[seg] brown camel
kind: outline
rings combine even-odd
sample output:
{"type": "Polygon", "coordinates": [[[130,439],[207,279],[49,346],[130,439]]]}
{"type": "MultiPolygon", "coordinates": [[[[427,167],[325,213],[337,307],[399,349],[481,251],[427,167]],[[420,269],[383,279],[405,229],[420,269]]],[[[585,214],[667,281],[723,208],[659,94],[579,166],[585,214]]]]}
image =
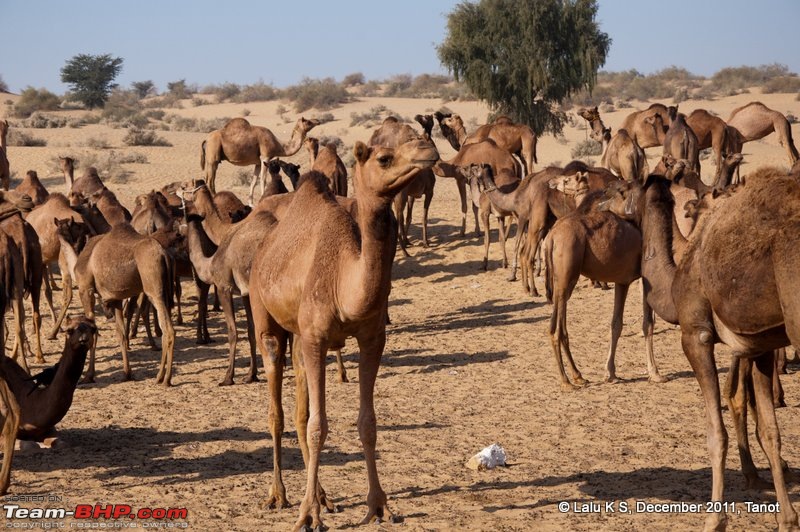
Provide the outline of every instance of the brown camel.
{"type": "Polygon", "coordinates": [[[331,143],[327,143],[318,148],[311,170],[320,172],[327,177],[332,191],[335,195],[346,197],[348,189],[347,170],[344,164],[337,154],[337,150],[335,144],[331,143]]]}
{"type": "Polygon", "coordinates": [[[371,146],[381,146],[393,148],[410,141],[422,139],[421,135],[408,124],[401,123],[399,119],[393,116],[384,119],[381,125],[372,132],[368,145],[371,146]]]}
{"type": "Polygon", "coordinates": [[[5,372],[0,368],[0,418],[2,418],[2,428],[3,456],[2,467],[0,470],[0,495],[5,495],[10,485],[10,479],[11,467],[15,446],[16,436],[18,432],[21,413],[19,404],[10,389],[8,383],[5,372]]]}
{"type": "Polygon", "coordinates": [[[159,197],[161,193],[152,190],[150,193],[137,196],[133,213],[131,215],[131,224],[138,233],[145,234],[150,234],[161,228],[172,226],[173,220],[171,213],[165,209],[163,204],[159,197]]]}
{"type": "Polygon", "coordinates": [[[130,223],[132,219],[132,214],[119,201],[116,196],[110,189],[103,187],[102,189],[93,193],[87,197],[89,204],[97,208],[111,227],[122,224],[130,223]]]}
{"type": "Polygon", "coordinates": [[[412,141],[393,148],[367,146],[360,142],[354,146],[357,213],[355,220],[341,207],[329,190],[321,173],[311,173],[305,176],[285,216],[260,244],[253,265],[250,281],[251,302],[257,341],[267,370],[270,387],[270,429],[274,445],[274,479],[267,504],[281,507],[287,504],[281,473],[281,439],[283,428],[281,385],[287,335],[294,334],[295,346],[292,351],[297,383],[297,432],[308,473],[307,487],[294,530],[308,526],[321,529],[320,508],[330,504],[318,480],[320,455],[328,430],[325,402],[325,359],[328,349],[342,346],[347,337],[355,336],[360,347],[359,363],[360,410],[357,424],[366,459],[369,487],[365,524],[377,519],[394,520],[378,478],[375,448],[377,433],[373,400],[374,386],[386,338],[385,328],[397,231],[391,211],[391,199],[420,169],[432,166],[438,159],[438,153],[431,142],[412,141]]]}
{"type": "Polygon", "coordinates": [[[292,184],[293,190],[297,189],[300,176],[300,166],[286,161],[280,160],[280,165],[281,169],[284,173],[289,179],[291,184],[292,184]]]}
{"type": "Polygon", "coordinates": [[[423,138],[428,141],[433,142],[432,137],[432,132],[434,125],[434,120],[433,115],[428,114],[424,115],[417,114],[414,118],[415,121],[419,123],[423,130],[423,138]]]}
{"type": "Polygon", "coordinates": [[[21,194],[29,195],[35,205],[39,205],[45,202],[48,195],[48,192],[39,179],[37,172],[33,170],[29,170],[20,184],[16,186],[14,190],[21,194]]]}
{"type": "Polygon", "coordinates": [[[667,107],[662,104],[655,103],[650,105],[647,109],[633,112],[626,117],[619,129],[625,129],[633,140],[643,149],[660,146],[664,146],[664,136],[668,129],[669,121],[669,117],[667,107]]]}
{"type": "Polygon", "coordinates": [[[649,173],[649,168],[645,152],[628,133],[626,129],[620,129],[612,137],[610,128],[606,128],[601,120],[597,106],[590,108],[582,108],[578,110],[578,115],[588,121],[592,131],[591,138],[601,143],[603,149],[600,166],[606,168],[628,180],[637,179],[643,181],[649,173]]]}
{"type": "MultiPolygon", "coordinates": [[[[15,341],[13,349],[13,358],[20,358],[22,366],[27,369],[24,347],[25,343],[25,314],[23,300],[24,292],[25,272],[22,252],[15,241],[4,231],[0,230],[0,274],[2,274],[2,283],[0,283],[0,309],[2,313],[0,317],[0,342],[4,352],[6,339],[5,328],[5,312],[10,306],[14,316],[13,324],[15,335],[15,341]]],[[[15,210],[9,209],[9,202],[4,199],[0,205],[1,216],[14,215],[15,210]]],[[[5,191],[0,191],[0,198],[9,193],[5,191]]]]}
{"type": "Polygon", "coordinates": [[[700,166],[699,157],[698,140],[695,134],[686,122],[686,118],[684,114],[677,111],[677,107],[671,106],[669,109],[670,123],[669,128],[664,137],[664,147],[663,151],[664,155],[669,155],[675,158],[676,160],[685,159],[689,161],[689,168],[700,175],[700,166]]]}
{"type": "MultiPolygon", "coordinates": [[[[68,241],[69,235],[59,231],[58,237],[71,275],[77,284],[84,312],[89,319],[94,319],[94,296],[95,292],[101,297],[106,315],[115,317],[117,337],[122,351],[124,380],[130,380],[132,375],[128,360],[128,343],[122,307],[124,301],[143,292],[156,309],[162,333],[162,357],[156,382],[171,386],[173,352],[175,335],[170,312],[172,301],[173,264],[171,259],[160,243],[152,238],[138,233],[128,224],[113,226],[110,232],[91,238],[79,256],[68,241]]],[[[90,353],[89,368],[85,378],[85,382],[94,382],[95,368],[94,346],[90,353]]]]}
{"type": "Polygon", "coordinates": [[[399,235],[403,247],[411,245],[407,235],[412,219],[415,200],[424,196],[422,226],[422,245],[427,248],[429,243],[427,229],[429,208],[433,197],[436,180],[436,176],[430,168],[424,168],[395,196],[393,204],[394,214],[398,221],[399,235]]]}
{"type": "MultiPolygon", "coordinates": [[[[461,199],[462,218],[460,235],[464,236],[466,229],[467,198],[466,189],[466,179],[459,169],[463,167],[467,167],[472,164],[479,164],[484,163],[492,166],[493,175],[498,176],[502,174],[519,177],[519,170],[517,162],[509,152],[501,148],[491,138],[481,142],[465,144],[453,158],[448,161],[440,161],[431,169],[437,177],[449,177],[455,179],[461,199]]],[[[473,212],[475,219],[475,234],[480,235],[478,216],[478,209],[473,204],[473,212]]],[[[505,193],[512,190],[504,190],[505,193]]]]}
{"type": "Polygon", "coordinates": [[[714,154],[715,159],[715,163],[717,170],[721,165],[724,157],[723,152],[731,152],[728,136],[728,125],[720,118],[703,109],[696,109],[686,117],[686,123],[696,135],[698,143],[698,150],[703,150],[711,147],[714,154]]]}
{"type": "MultiPolygon", "coordinates": [[[[647,261],[653,258],[672,261],[672,250],[654,249],[645,234],[646,261],[642,261],[643,234],[632,224],[605,210],[586,208],[591,204],[585,201],[578,209],[555,222],[545,243],[546,277],[546,294],[553,307],[549,332],[562,389],[572,389],[586,384],[572,357],[566,324],[567,316],[567,303],[581,274],[598,281],[614,282],[614,308],[611,325],[611,338],[605,378],[607,382],[617,382],[615,359],[616,347],[622,328],[622,317],[629,284],[643,275],[642,265],[649,265],[647,261]],[[562,348],[568,362],[573,382],[567,377],[562,360],[562,348]]],[[[650,381],[663,383],[666,379],[659,374],[652,349],[653,313],[651,305],[659,310],[663,294],[656,286],[648,293],[650,277],[644,276],[645,289],[643,329],[647,347],[647,367],[650,381]]],[[[669,208],[669,221],[660,220],[659,226],[662,231],[672,230],[672,204],[669,208]]],[[[636,185],[639,181],[627,182],[620,181],[610,185],[609,189],[636,185]]],[[[633,208],[630,203],[626,208],[626,214],[633,208]]],[[[668,202],[672,201],[667,188],[668,202]]],[[[605,194],[598,191],[593,194],[605,194]]]]}
{"type": "Polygon", "coordinates": [[[10,184],[10,165],[7,156],[7,137],[9,125],[7,120],[0,120],[0,184],[3,190],[9,190],[10,184]]]}
{"type": "Polygon", "coordinates": [[[66,194],[68,195],[72,190],[75,181],[74,176],[74,160],[69,157],[59,157],[59,165],[61,169],[64,176],[66,188],[67,188],[66,194]]]}
{"type": "Polygon", "coordinates": [[[266,166],[270,159],[277,157],[285,157],[293,155],[299,150],[308,131],[319,124],[318,120],[307,120],[301,117],[295,125],[288,143],[281,143],[269,129],[261,126],[253,126],[243,118],[233,118],[221,129],[212,131],[202,143],[200,164],[205,173],[205,180],[212,194],[216,194],[215,180],[218,164],[226,160],[237,166],[254,165],[261,170],[255,173],[250,188],[250,204],[253,205],[253,194],[257,183],[260,178],[262,193],[264,185],[266,166]]]}
{"type": "Polygon", "coordinates": [[[726,124],[738,133],[733,140],[732,152],[740,153],[744,143],[763,138],[773,132],[778,134],[779,141],[786,151],[789,159],[789,165],[793,165],[800,157],[792,137],[791,126],[784,115],[767,107],[763,103],[755,101],[733,110],[726,124]]]}
{"type": "MultiPolygon", "coordinates": [[[[263,194],[262,193],[262,198],[279,194],[285,194],[289,192],[282,179],[281,174],[281,159],[274,159],[269,162],[267,166],[269,178],[263,194]]],[[[306,141],[307,145],[309,140],[307,137],[306,141]]]]}
{"type": "Polygon", "coordinates": [[[277,221],[270,212],[258,212],[237,223],[224,237],[215,253],[209,256],[204,253],[201,239],[205,237],[201,224],[202,219],[194,214],[188,218],[188,240],[190,259],[200,279],[207,284],[216,286],[228,330],[229,356],[229,365],[224,379],[219,385],[233,385],[236,351],[236,345],[238,338],[233,301],[234,292],[240,293],[246,316],[246,327],[250,348],[250,368],[244,383],[257,382],[257,365],[255,340],[253,333],[251,309],[248,284],[252,262],[258,243],[277,221]]]}
{"type": "Polygon", "coordinates": [[[454,149],[458,151],[466,144],[477,143],[490,138],[501,148],[519,157],[522,164],[522,176],[533,172],[534,164],[538,162],[536,154],[537,136],[529,126],[522,124],[516,124],[506,117],[498,117],[493,123],[480,126],[473,133],[468,135],[460,116],[456,114],[446,115],[438,112],[434,115],[439,123],[442,133],[454,149]]]}
{"type": "Polygon", "coordinates": [[[87,353],[92,346],[97,329],[92,320],[80,316],[75,318],[68,318],[65,324],[66,338],[62,355],[57,364],[32,377],[16,363],[7,357],[0,357],[0,371],[5,375],[7,384],[18,403],[20,412],[19,427],[16,437],[20,439],[40,441],[54,434],[56,425],[65,417],[72,403],[75,390],[84,368],[87,353]]]}
{"type": "MultiPolygon", "coordinates": [[[[95,167],[87,167],[83,176],[74,180],[68,194],[71,199],[73,193],[78,194],[84,198],[88,198],[105,187],[95,167]]],[[[62,169],[65,173],[65,180],[68,170],[71,177],[74,163],[70,158],[60,158],[62,169]]]]}

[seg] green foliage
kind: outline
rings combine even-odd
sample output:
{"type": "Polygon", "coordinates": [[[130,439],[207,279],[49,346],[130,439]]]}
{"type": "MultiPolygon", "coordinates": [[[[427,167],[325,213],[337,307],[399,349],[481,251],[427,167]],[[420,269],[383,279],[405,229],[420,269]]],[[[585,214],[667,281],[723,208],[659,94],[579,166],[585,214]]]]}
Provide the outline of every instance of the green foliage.
{"type": "Polygon", "coordinates": [[[112,83],[122,68],[123,58],[114,58],[109,54],[99,55],[79,54],[70,59],[61,70],[61,80],[71,86],[70,98],[83,104],[90,109],[102,107],[108,98],[111,91],[117,85],[112,83]]]}
{"type": "Polygon", "coordinates": [[[602,154],[602,145],[598,142],[592,139],[588,139],[578,143],[571,151],[571,155],[573,159],[590,156],[597,156],[602,154]]]}
{"type": "Polygon", "coordinates": [[[19,99],[12,110],[15,117],[24,118],[29,117],[34,111],[50,111],[59,109],[61,104],[61,98],[44,88],[38,89],[28,86],[21,94],[19,99]]]}
{"type": "Polygon", "coordinates": [[[294,102],[295,111],[300,113],[312,108],[323,110],[330,109],[337,106],[342,103],[346,103],[350,98],[344,87],[331,78],[326,78],[321,80],[305,78],[300,84],[286,88],[284,92],[285,96],[294,102]]]}
{"type": "Polygon", "coordinates": [[[135,94],[141,99],[142,99],[155,94],[156,92],[156,88],[152,80],[145,80],[145,81],[132,82],[131,87],[135,94]]]}
{"type": "Polygon", "coordinates": [[[597,69],[604,64],[611,42],[607,34],[601,31],[596,21],[597,7],[595,0],[481,0],[477,3],[462,2],[449,14],[445,41],[438,48],[439,58],[458,80],[463,80],[473,93],[493,108],[531,126],[538,135],[546,131],[561,132],[565,115],[554,109],[554,105],[583,88],[591,90],[595,85],[597,69]]]}
{"type": "Polygon", "coordinates": [[[109,123],[121,122],[137,114],[141,111],[141,106],[138,94],[134,91],[127,91],[118,89],[114,89],[109,96],[103,109],[102,115],[109,123]]]}

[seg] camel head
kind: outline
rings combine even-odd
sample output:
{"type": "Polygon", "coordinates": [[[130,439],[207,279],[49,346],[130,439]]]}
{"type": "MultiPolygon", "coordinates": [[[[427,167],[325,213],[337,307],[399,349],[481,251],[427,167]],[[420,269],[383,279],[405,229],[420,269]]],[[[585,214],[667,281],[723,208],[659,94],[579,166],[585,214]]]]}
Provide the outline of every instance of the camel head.
{"type": "Polygon", "coordinates": [[[280,167],[289,179],[295,191],[297,189],[298,183],[300,176],[300,166],[295,164],[284,161],[279,160],[280,167]]]}
{"type": "Polygon", "coordinates": [[[63,157],[59,156],[59,167],[63,172],[70,173],[74,171],[74,159],[67,157],[63,157]]]}
{"type": "MultiPolygon", "coordinates": [[[[278,159],[273,159],[268,162],[267,167],[269,173],[274,179],[276,175],[279,180],[279,175],[281,168],[281,161],[278,159]]],[[[306,139],[307,142],[310,139],[306,139]]]]}
{"type": "Polygon", "coordinates": [[[431,137],[432,131],[434,124],[433,115],[423,115],[417,114],[414,118],[421,126],[424,132],[428,139],[432,138],[431,137]]]}
{"type": "Polygon", "coordinates": [[[296,122],[295,130],[299,130],[303,135],[307,134],[309,131],[320,124],[320,121],[316,119],[306,119],[302,117],[296,122]]]}
{"type": "Polygon", "coordinates": [[[670,124],[677,118],[678,114],[678,106],[676,105],[674,106],[669,106],[667,109],[667,113],[669,118],[670,124]]]}
{"type": "Polygon", "coordinates": [[[446,114],[439,111],[436,111],[433,115],[434,117],[440,125],[445,118],[449,118],[451,115],[452,117],[451,113],[446,113],[446,114]]]}
{"type": "Polygon", "coordinates": [[[588,173],[579,171],[574,174],[570,175],[561,176],[551,179],[549,183],[549,187],[559,191],[564,194],[575,198],[576,204],[580,203],[579,198],[583,198],[589,191],[588,177],[588,173]]]}
{"type": "Polygon", "coordinates": [[[88,226],[84,223],[75,221],[71,218],[62,219],[54,218],[54,223],[56,227],[56,234],[64,238],[65,241],[71,244],[76,253],[80,253],[83,249],[88,240],[92,235],[88,226]]]}
{"type": "Polygon", "coordinates": [[[312,164],[318,153],[319,149],[319,140],[314,137],[306,137],[304,141],[304,145],[306,149],[310,152],[310,156],[312,164]]]}
{"type": "Polygon", "coordinates": [[[66,345],[67,349],[74,350],[80,348],[89,349],[97,332],[97,328],[94,321],[82,315],[75,317],[67,315],[62,330],[67,334],[66,345]]]}
{"type": "Polygon", "coordinates": [[[582,108],[578,109],[577,114],[582,118],[589,122],[600,119],[599,111],[597,105],[592,108],[582,108]]]}
{"type": "Polygon", "coordinates": [[[686,218],[691,218],[696,225],[699,219],[710,211],[721,201],[729,197],[741,185],[737,184],[724,191],[714,189],[701,195],[700,198],[687,201],[684,207],[686,218]]]}
{"type": "Polygon", "coordinates": [[[598,205],[599,210],[611,212],[623,219],[631,221],[639,221],[641,214],[639,207],[641,198],[643,197],[644,189],[642,185],[639,181],[620,181],[611,182],[606,188],[604,194],[604,199],[598,205]]]}
{"type": "Polygon", "coordinates": [[[252,208],[249,206],[245,206],[242,208],[237,210],[230,213],[231,223],[238,223],[244,219],[252,212],[252,208]]]}
{"type": "Polygon", "coordinates": [[[0,203],[9,205],[11,208],[26,212],[30,211],[35,205],[29,195],[18,192],[14,190],[0,190],[0,203]]]}
{"type": "Polygon", "coordinates": [[[432,143],[422,140],[415,140],[402,144],[395,148],[389,148],[378,146],[369,147],[359,140],[354,147],[354,154],[356,161],[355,178],[357,183],[356,188],[360,191],[364,190],[382,198],[390,199],[404,186],[414,178],[420,169],[432,167],[439,159],[438,151],[432,143]]]}

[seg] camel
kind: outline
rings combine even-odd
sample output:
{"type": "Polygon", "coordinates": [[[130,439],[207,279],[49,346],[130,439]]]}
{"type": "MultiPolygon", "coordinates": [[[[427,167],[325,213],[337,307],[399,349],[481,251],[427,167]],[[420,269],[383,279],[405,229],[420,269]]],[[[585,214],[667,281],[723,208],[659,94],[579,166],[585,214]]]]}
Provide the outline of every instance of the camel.
{"type": "Polygon", "coordinates": [[[423,130],[423,139],[433,143],[432,136],[432,132],[434,125],[434,120],[433,115],[428,114],[424,115],[417,114],[414,118],[415,121],[419,123],[423,130]]]}
{"type": "Polygon", "coordinates": [[[421,135],[408,124],[401,123],[399,119],[393,116],[389,116],[382,122],[381,126],[374,130],[368,143],[369,146],[381,146],[395,148],[402,144],[416,140],[422,139],[421,135]]]}
{"type": "Polygon", "coordinates": [[[300,176],[300,166],[283,160],[279,160],[280,165],[281,169],[284,173],[289,179],[292,185],[293,191],[297,189],[300,176]]]}
{"type": "Polygon", "coordinates": [[[172,226],[173,219],[171,213],[165,209],[159,197],[161,194],[155,191],[151,191],[150,193],[137,196],[135,203],[136,205],[132,214],[130,223],[136,231],[142,234],[150,234],[161,228],[172,226]]]}
{"type": "Polygon", "coordinates": [[[629,135],[640,147],[644,149],[652,147],[663,146],[665,133],[667,132],[669,123],[669,117],[667,107],[662,104],[655,103],[650,105],[647,109],[633,112],[626,117],[619,129],[625,129],[629,135]]]}
{"type": "Polygon", "coordinates": [[[0,371],[5,375],[7,384],[19,406],[19,429],[15,436],[19,439],[41,441],[54,435],[56,425],[63,419],[71,406],[75,390],[84,368],[87,353],[92,346],[97,329],[92,320],[81,316],[67,319],[65,325],[66,338],[62,355],[55,367],[44,371],[45,376],[30,377],[18,364],[6,357],[0,357],[0,371]]]}
{"type": "Polygon", "coordinates": [[[358,141],[354,147],[357,214],[355,220],[341,207],[327,187],[324,176],[314,172],[305,175],[284,217],[262,241],[254,258],[250,281],[250,294],[256,338],[267,370],[270,389],[270,426],[274,447],[274,477],[267,504],[279,507],[288,505],[281,476],[280,446],[283,429],[281,385],[287,335],[294,334],[295,347],[292,351],[297,383],[297,431],[308,474],[307,487],[294,530],[306,527],[323,529],[320,513],[321,505],[331,505],[319,483],[318,470],[321,450],[328,432],[325,402],[325,360],[328,349],[342,346],[347,337],[355,336],[360,347],[359,363],[360,410],[357,424],[366,459],[369,485],[367,514],[362,523],[380,519],[394,520],[378,478],[375,448],[377,433],[373,400],[374,386],[386,338],[385,328],[397,231],[391,211],[391,198],[412,179],[420,169],[432,166],[440,157],[432,143],[418,140],[392,148],[377,146],[369,147],[358,141]]]}
{"type": "Polygon", "coordinates": [[[729,126],[720,118],[713,115],[706,110],[702,109],[696,109],[686,117],[686,123],[696,135],[698,143],[698,150],[703,150],[711,147],[714,154],[716,167],[718,170],[722,163],[724,157],[723,152],[731,152],[728,136],[729,126]]]}
{"type": "Polygon", "coordinates": [[[304,142],[310,154],[309,158],[312,163],[312,170],[320,172],[328,178],[329,185],[334,194],[340,196],[347,197],[347,171],[345,166],[341,159],[339,158],[335,144],[330,143],[320,146],[319,142],[316,138],[308,137],[304,142]]]}
{"type": "MultiPolygon", "coordinates": [[[[267,166],[270,179],[269,180],[262,195],[262,198],[278,194],[285,194],[289,192],[282,180],[281,175],[281,159],[274,159],[269,162],[267,166]]],[[[305,142],[308,143],[308,137],[305,142]]]]}
{"type": "Polygon", "coordinates": [[[48,195],[48,192],[39,179],[37,172],[33,170],[29,170],[20,184],[16,186],[14,190],[22,194],[28,195],[32,200],[35,205],[39,205],[45,202],[48,195]]]}
{"type": "Polygon", "coordinates": [[[110,189],[103,187],[103,188],[91,194],[87,197],[89,204],[97,208],[111,227],[122,224],[130,223],[132,219],[132,214],[119,201],[116,196],[110,189]]]}
{"type": "Polygon", "coordinates": [[[522,124],[516,124],[506,117],[498,117],[493,123],[480,126],[473,133],[468,135],[460,116],[456,114],[447,115],[438,112],[434,115],[439,123],[442,133],[454,149],[458,152],[465,144],[477,143],[490,138],[501,148],[519,157],[522,164],[522,176],[533,172],[534,164],[538,162],[536,155],[537,136],[529,126],[522,124]]]}
{"type": "Polygon", "coordinates": [[[199,278],[206,284],[213,285],[217,288],[228,331],[229,353],[229,365],[224,379],[219,385],[233,385],[237,341],[238,337],[233,302],[233,292],[240,292],[247,320],[247,334],[250,345],[250,367],[244,383],[257,382],[256,346],[253,332],[249,288],[250,271],[257,244],[277,221],[270,212],[258,212],[238,223],[224,237],[215,253],[209,256],[204,253],[202,242],[204,235],[200,217],[193,215],[188,218],[188,242],[190,258],[199,278]]]}
{"type": "Polygon", "coordinates": [[[9,125],[7,120],[0,120],[0,184],[3,190],[9,190],[10,184],[10,167],[7,155],[7,137],[9,125]]]}
{"type": "MultiPolygon", "coordinates": [[[[455,178],[461,200],[461,207],[462,217],[460,234],[465,236],[466,228],[467,199],[466,190],[466,179],[460,171],[461,167],[467,167],[471,164],[478,164],[485,163],[492,166],[493,175],[498,176],[505,174],[519,177],[517,162],[509,152],[501,148],[491,138],[481,142],[465,144],[450,161],[440,161],[431,169],[436,176],[455,178]]],[[[475,234],[480,235],[478,219],[478,209],[473,204],[473,212],[475,219],[475,234]]],[[[502,192],[511,192],[508,189],[502,192]]]]}
{"type": "MultiPolygon", "coordinates": [[[[124,300],[144,293],[155,308],[162,331],[162,357],[156,381],[166,386],[171,386],[173,352],[175,335],[170,312],[172,301],[173,265],[170,257],[159,242],[150,237],[138,234],[128,223],[112,227],[110,232],[91,238],[79,256],[68,240],[69,236],[59,229],[58,236],[70,274],[76,282],[85,315],[90,319],[94,319],[94,296],[95,292],[101,297],[106,315],[115,317],[117,337],[121,347],[123,363],[123,380],[131,380],[132,374],[128,360],[128,341],[122,307],[124,300]]],[[[93,346],[90,352],[89,368],[85,377],[85,382],[94,382],[95,370],[95,351],[93,346]]]]}
{"type": "Polygon", "coordinates": [[[592,131],[591,138],[602,144],[603,149],[600,166],[606,168],[628,180],[638,179],[643,181],[649,173],[649,168],[644,151],[628,133],[626,129],[620,129],[612,137],[610,128],[606,128],[601,120],[597,106],[590,109],[584,108],[578,109],[578,114],[588,122],[592,131]]]}
{"type": "Polygon", "coordinates": [[[205,180],[212,194],[216,194],[215,181],[217,168],[220,163],[226,160],[237,166],[260,165],[260,172],[254,173],[249,196],[251,206],[256,183],[260,180],[263,194],[266,165],[273,158],[291,156],[298,152],[307,133],[320,123],[316,119],[307,120],[302,117],[297,121],[288,143],[281,143],[269,129],[261,126],[252,126],[245,118],[235,118],[226,123],[221,129],[212,131],[202,143],[200,165],[205,174],[205,180]]]}
{"type": "Polygon", "coordinates": [[[755,101],[733,110],[727,122],[728,126],[734,130],[737,134],[732,142],[732,151],[740,154],[744,143],[760,139],[775,131],[778,135],[779,141],[786,151],[789,159],[789,166],[793,165],[800,158],[792,137],[791,126],[784,115],[767,107],[763,103],[755,101]]]}
{"type": "Polygon", "coordinates": [[[677,111],[677,107],[671,106],[669,110],[670,123],[669,128],[664,137],[664,155],[670,155],[676,159],[685,159],[689,161],[689,168],[700,175],[700,166],[699,157],[698,140],[695,134],[686,122],[686,118],[684,114],[677,111]]]}
{"type": "Polygon", "coordinates": [[[2,418],[2,427],[3,455],[2,468],[0,468],[0,495],[6,495],[10,482],[11,465],[15,448],[16,436],[18,432],[21,413],[19,404],[10,389],[8,383],[6,373],[0,369],[0,418],[2,418]]]}
{"type": "MultiPolygon", "coordinates": [[[[83,176],[73,181],[71,186],[68,191],[68,195],[72,200],[72,194],[77,194],[87,199],[92,195],[101,190],[105,187],[95,167],[87,167],[83,176]]],[[[62,169],[65,174],[65,180],[68,174],[71,179],[74,165],[74,160],[67,158],[60,158],[62,169]]]]}
{"type": "Polygon", "coordinates": [[[66,192],[68,196],[72,190],[74,182],[74,160],[69,157],[59,157],[59,165],[63,173],[67,190],[66,192]]]}
{"type": "Polygon", "coordinates": [[[434,193],[436,177],[431,169],[425,167],[395,196],[393,204],[394,214],[398,221],[399,236],[405,253],[405,246],[409,246],[408,231],[412,220],[414,201],[424,196],[422,226],[422,245],[427,248],[429,244],[427,227],[429,209],[434,193]]]}

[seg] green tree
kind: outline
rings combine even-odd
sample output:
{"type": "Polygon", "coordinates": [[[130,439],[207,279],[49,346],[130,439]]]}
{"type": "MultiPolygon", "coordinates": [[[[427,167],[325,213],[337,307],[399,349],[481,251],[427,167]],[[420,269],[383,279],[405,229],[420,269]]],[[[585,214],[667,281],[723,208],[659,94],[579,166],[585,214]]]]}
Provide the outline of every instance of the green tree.
{"type": "Polygon", "coordinates": [[[147,80],[143,81],[139,81],[131,83],[131,88],[140,99],[146,98],[148,96],[156,93],[156,88],[152,80],[147,80]]]}
{"type": "Polygon", "coordinates": [[[71,99],[81,102],[89,109],[104,106],[112,89],[116,87],[113,81],[122,69],[123,58],[114,58],[109,54],[99,55],[79,54],[67,61],[65,66],[61,70],[61,80],[71,86],[71,99]]]}
{"type": "Polygon", "coordinates": [[[459,81],[463,81],[477,97],[487,102],[495,112],[507,114],[513,119],[530,125],[538,135],[546,131],[557,133],[563,129],[565,115],[557,111],[555,105],[581,89],[592,90],[596,81],[597,71],[604,63],[611,43],[609,36],[600,30],[596,21],[597,5],[595,0],[480,0],[476,2],[462,2],[448,15],[447,34],[443,43],[438,46],[438,54],[441,61],[459,81]]]}

